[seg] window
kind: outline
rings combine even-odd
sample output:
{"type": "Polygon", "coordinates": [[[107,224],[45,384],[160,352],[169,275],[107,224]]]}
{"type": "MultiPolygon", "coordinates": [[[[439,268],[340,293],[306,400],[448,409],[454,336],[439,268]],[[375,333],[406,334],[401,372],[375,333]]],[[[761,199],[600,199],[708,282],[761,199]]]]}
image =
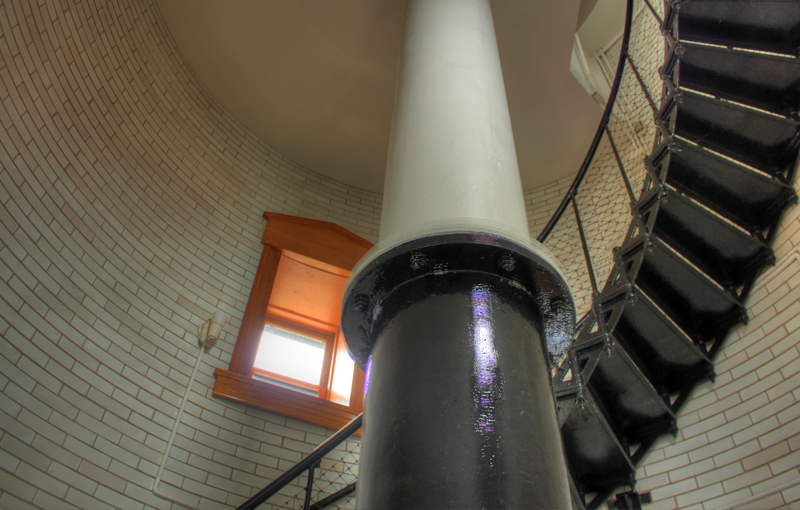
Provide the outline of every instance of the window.
{"type": "Polygon", "coordinates": [[[352,267],[373,246],[369,242],[331,223],[265,212],[268,223],[262,241],[264,249],[228,370],[217,369],[213,395],[337,430],[362,411],[364,374],[349,357],[339,324],[342,297],[346,280],[352,267]]]}
{"type": "Polygon", "coordinates": [[[328,352],[328,342],[301,335],[292,332],[286,329],[281,329],[271,326],[268,322],[261,337],[259,347],[254,364],[254,377],[260,379],[316,396],[319,396],[322,380],[322,372],[328,352]]]}

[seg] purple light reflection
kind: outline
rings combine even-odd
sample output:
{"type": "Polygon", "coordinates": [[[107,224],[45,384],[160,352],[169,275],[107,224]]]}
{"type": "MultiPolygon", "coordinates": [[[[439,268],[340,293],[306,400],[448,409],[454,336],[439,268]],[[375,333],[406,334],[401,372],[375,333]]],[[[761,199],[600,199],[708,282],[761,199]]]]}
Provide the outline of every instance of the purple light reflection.
{"type": "MultiPolygon", "coordinates": [[[[487,285],[476,285],[471,292],[471,300],[473,324],[472,329],[472,345],[474,354],[473,367],[473,376],[476,384],[473,390],[473,399],[477,413],[474,431],[486,439],[495,432],[495,412],[498,401],[502,396],[502,382],[498,379],[497,360],[497,353],[494,343],[494,330],[491,309],[491,293],[487,285]]],[[[489,454],[490,459],[495,455],[489,454]]],[[[484,456],[488,453],[483,451],[484,456]]]]}
{"type": "Polygon", "coordinates": [[[473,347],[475,355],[474,364],[474,372],[480,387],[488,386],[494,378],[494,371],[497,365],[497,353],[494,346],[494,332],[490,312],[490,294],[487,288],[481,284],[473,288],[471,295],[473,318],[473,347]]]}
{"type": "Polygon", "coordinates": [[[485,234],[473,234],[469,237],[475,242],[494,246],[499,246],[499,243],[497,237],[485,234]]]}
{"type": "Polygon", "coordinates": [[[366,365],[365,376],[365,380],[363,388],[363,394],[366,398],[368,392],[372,373],[372,356],[370,356],[367,361],[366,365]]]}

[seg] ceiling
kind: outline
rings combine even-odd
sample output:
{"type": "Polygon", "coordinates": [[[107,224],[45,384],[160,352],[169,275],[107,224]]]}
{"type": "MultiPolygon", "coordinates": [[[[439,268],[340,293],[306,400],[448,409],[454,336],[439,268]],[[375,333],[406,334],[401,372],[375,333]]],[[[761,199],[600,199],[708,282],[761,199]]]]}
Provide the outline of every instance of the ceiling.
{"type": "MultiPolygon", "coordinates": [[[[350,185],[382,193],[398,61],[401,48],[406,8],[406,0],[158,0],[159,7],[179,48],[192,70],[219,102],[253,134],[285,156],[314,171],[350,185]]],[[[572,0],[492,0],[492,6],[524,190],[576,173],[602,114],[598,105],[587,95],[569,71],[570,55],[579,15],[585,19],[588,5],[597,0],[572,0]]]]}
{"type": "MultiPolygon", "coordinates": [[[[618,0],[596,0],[596,8],[581,23],[578,32],[583,49],[587,55],[591,55],[603,49],[622,35],[626,13],[626,2],[618,0]]],[[[634,0],[635,12],[638,12],[642,0],[634,0]]]]}

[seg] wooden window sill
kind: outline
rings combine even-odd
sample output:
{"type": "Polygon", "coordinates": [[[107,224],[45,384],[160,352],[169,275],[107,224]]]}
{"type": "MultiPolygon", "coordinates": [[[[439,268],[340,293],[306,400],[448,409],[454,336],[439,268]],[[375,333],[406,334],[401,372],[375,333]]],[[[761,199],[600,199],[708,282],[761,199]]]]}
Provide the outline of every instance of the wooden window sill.
{"type": "Polygon", "coordinates": [[[213,391],[213,396],[223,398],[265,410],[277,414],[331,429],[338,430],[359,414],[360,410],[301,393],[251,378],[226,370],[217,368],[215,372],[216,380],[213,391]]]}

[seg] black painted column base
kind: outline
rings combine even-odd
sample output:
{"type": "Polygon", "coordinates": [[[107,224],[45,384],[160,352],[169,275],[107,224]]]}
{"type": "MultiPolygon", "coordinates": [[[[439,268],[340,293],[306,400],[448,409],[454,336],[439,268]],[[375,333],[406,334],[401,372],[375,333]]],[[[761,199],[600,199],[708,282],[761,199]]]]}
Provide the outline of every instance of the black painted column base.
{"type": "Polygon", "coordinates": [[[571,508],[568,477],[552,392],[547,349],[559,349],[571,334],[575,311],[563,280],[546,261],[529,250],[491,236],[454,234],[407,243],[379,256],[358,273],[347,291],[342,324],[348,344],[360,364],[367,365],[368,381],[357,499],[359,509],[409,509],[571,508]]]}

